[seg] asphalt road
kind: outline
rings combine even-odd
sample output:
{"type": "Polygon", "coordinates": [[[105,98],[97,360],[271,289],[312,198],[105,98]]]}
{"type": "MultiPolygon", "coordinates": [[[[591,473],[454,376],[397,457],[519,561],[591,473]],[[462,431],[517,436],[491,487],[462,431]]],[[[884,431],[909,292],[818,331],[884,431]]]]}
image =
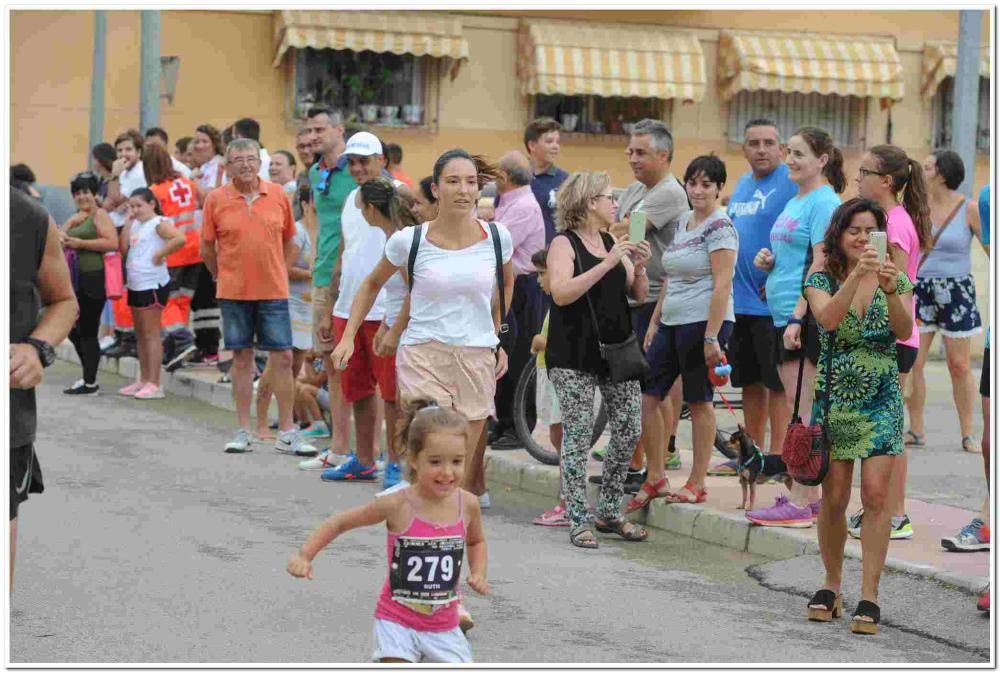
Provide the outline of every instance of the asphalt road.
{"type": "MultiPolygon", "coordinates": [[[[366,501],[377,488],[367,485],[322,483],[317,474],[296,470],[296,460],[259,445],[254,453],[234,456],[221,451],[232,430],[232,415],[190,399],[139,402],[110,395],[76,400],[59,392],[79,375],[77,368],[61,363],[50,369],[38,395],[42,421],[37,444],[47,490],[23,505],[11,618],[11,663],[312,663],[365,662],[370,657],[373,604],[385,574],[384,530],[374,528],[352,531],[316,558],[313,581],[295,580],[284,572],[285,560],[324,515],[366,501]]],[[[817,574],[801,560],[775,562],[654,530],[651,542],[631,545],[607,540],[596,553],[570,547],[565,529],[548,530],[523,523],[544,503],[516,493],[494,492],[495,507],[486,514],[492,596],[466,595],[478,624],[469,637],[477,662],[610,662],[639,663],[845,662],[986,663],[990,622],[974,612],[968,596],[934,587],[927,594],[904,578],[886,586],[887,625],[878,637],[853,636],[844,620],[825,625],[805,621],[803,597],[817,574]],[[949,625],[935,619],[909,620],[914,610],[933,615],[948,600],[962,608],[948,611],[949,625]]],[[[102,373],[102,383],[110,392],[124,381],[102,373]]]]}

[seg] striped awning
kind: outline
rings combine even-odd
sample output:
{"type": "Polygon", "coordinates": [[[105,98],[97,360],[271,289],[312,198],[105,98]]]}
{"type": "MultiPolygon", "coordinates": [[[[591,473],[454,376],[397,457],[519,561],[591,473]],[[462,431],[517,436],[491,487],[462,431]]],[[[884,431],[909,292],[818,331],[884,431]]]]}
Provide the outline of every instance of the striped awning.
{"type": "Polygon", "coordinates": [[[520,43],[519,74],[523,92],[530,95],[545,94],[616,96],[701,101],[706,85],[706,69],[702,49],[696,36],[647,25],[586,23],[556,20],[522,20],[519,37],[520,43]]]}
{"type": "Polygon", "coordinates": [[[454,15],[420,11],[313,11],[284,10],[276,12],[275,33],[277,48],[273,66],[278,68],[288,48],[305,48],[362,51],[367,50],[380,53],[408,54],[446,59],[452,61],[453,73],[462,62],[468,59],[468,44],[463,35],[461,19],[454,15]]]}
{"type": "MultiPolygon", "coordinates": [[[[933,98],[941,82],[947,77],[955,77],[957,65],[957,42],[927,42],[924,48],[922,69],[921,88],[922,95],[926,98],[933,98]]],[[[982,47],[979,65],[979,76],[985,78],[990,78],[990,61],[988,47],[982,47]]]]}
{"type": "Polygon", "coordinates": [[[767,90],[788,93],[813,93],[900,100],[904,93],[901,62],[892,39],[867,36],[848,36],[732,31],[725,30],[720,33],[718,70],[722,101],[728,100],[742,90],[767,90]]]}

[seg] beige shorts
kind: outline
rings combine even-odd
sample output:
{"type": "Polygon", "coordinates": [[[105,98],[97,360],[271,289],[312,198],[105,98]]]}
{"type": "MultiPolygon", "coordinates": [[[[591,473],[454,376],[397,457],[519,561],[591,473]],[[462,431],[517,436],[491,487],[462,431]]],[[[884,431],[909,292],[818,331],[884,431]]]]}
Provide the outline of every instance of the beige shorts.
{"type": "Polygon", "coordinates": [[[452,408],[470,421],[482,420],[494,414],[494,397],[496,388],[494,352],[490,348],[456,346],[435,342],[427,342],[422,344],[400,346],[396,357],[397,377],[400,400],[432,399],[442,406],[452,408]]]}
{"type": "Polygon", "coordinates": [[[318,353],[327,353],[332,352],[336,344],[333,339],[332,324],[332,307],[329,296],[329,287],[312,286],[312,349],[318,353]],[[331,340],[327,342],[321,341],[319,337],[318,326],[325,315],[330,331],[331,340]]]}

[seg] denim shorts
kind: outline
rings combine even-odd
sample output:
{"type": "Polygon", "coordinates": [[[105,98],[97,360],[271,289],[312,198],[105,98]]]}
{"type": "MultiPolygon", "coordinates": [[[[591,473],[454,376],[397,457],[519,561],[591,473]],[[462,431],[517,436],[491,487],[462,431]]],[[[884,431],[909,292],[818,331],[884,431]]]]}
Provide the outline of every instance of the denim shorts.
{"type": "Polygon", "coordinates": [[[292,349],[292,331],[287,299],[275,300],[237,300],[219,299],[222,318],[223,335],[225,348],[229,350],[237,350],[255,348],[267,351],[283,351],[292,349]]]}

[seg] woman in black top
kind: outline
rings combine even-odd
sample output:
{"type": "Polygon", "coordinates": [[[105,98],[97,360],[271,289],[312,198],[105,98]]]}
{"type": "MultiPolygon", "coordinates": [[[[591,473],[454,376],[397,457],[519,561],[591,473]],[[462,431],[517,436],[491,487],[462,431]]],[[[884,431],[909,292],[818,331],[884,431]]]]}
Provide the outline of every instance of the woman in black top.
{"type": "Polygon", "coordinates": [[[570,175],[557,192],[556,225],[560,232],[553,240],[547,257],[552,293],[546,361],[562,414],[564,430],[562,450],[562,488],[567,504],[571,543],[582,548],[598,547],[586,505],[586,458],[592,434],[595,387],[599,386],[608,409],[611,437],[604,463],[604,473],[597,510],[596,528],[603,532],[613,532],[632,542],[646,539],[646,530],[623,519],[620,508],[627,465],[640,434],[640,386],[639,381],[611,382],[608,366],[601,356],[599,342],[610,344],[622,343],[633,334],[626,294],[641,303],[649,290],[645,267],[650,254],[648,242],[633,244],[624,237],[617,240],[605,231],[615,220],[616,207],[608,174],[584,171],[570,175]],[[588,296],[593,306],[597,330],[587,300],[588,296]]]}

